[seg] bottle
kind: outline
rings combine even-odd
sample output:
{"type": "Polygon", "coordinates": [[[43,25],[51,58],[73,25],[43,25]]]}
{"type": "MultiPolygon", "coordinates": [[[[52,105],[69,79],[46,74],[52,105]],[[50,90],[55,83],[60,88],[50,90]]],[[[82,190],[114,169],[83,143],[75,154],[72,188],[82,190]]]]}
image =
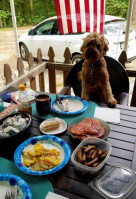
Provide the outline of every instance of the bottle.
{"type": "Polygon", "coordinates": [[[19,113],[20,112],[23,112],[31,115],[32,111],[32,109],[27,97],[27,95],[26,88],[24,84],[20,84],[22,85],[19,85],[19,98],[20,104],[18,108],[19,113]]]}

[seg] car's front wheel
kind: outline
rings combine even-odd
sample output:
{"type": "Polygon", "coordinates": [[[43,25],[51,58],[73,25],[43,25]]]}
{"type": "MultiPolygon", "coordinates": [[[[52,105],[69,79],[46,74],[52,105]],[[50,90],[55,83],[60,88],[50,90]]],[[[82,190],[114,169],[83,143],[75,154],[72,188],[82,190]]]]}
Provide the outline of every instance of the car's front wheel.
{"type": "Polygon", "coordinates": [[[72,62],[72,64],[76,64],[78,62],[82,59],[82,55],[78,54],[77,54],[73,56],[71,60],[72,62]]]}
{"type": "Polygon", "coordinates": [[[28,56],[29,52],[28,49],[24,43],[21,43],[20,46],[20,53],[23,60],[27,61],[28,60],[28,56]]]}

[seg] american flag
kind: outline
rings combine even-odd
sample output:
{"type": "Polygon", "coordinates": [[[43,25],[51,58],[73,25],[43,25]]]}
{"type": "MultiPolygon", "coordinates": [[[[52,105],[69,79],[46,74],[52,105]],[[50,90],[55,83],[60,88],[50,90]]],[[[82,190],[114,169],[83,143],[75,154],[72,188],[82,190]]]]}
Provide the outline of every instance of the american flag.
{"type": "Polygon", "coordinates": [[[56,9],[60,33],[63,34],[71,33],[90,32],[95,32],[103,34],[104,30],[104,24],[105,8],[105,4],[106,0],[55,0],[56,9]]]}

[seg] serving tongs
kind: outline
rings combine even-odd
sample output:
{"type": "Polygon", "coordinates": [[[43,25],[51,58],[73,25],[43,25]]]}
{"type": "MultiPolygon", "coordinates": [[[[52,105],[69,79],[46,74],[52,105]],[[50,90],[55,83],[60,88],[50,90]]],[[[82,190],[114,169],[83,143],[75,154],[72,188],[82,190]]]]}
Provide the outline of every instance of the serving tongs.
{"type": "Polygon", "coordinates": [[[68,100],[66,100],[65,107],[64,106],[58,94],[56,94],[56,98],[62,110],[62,111],[67,112],[69,111],[68,104],[68,100]]]}

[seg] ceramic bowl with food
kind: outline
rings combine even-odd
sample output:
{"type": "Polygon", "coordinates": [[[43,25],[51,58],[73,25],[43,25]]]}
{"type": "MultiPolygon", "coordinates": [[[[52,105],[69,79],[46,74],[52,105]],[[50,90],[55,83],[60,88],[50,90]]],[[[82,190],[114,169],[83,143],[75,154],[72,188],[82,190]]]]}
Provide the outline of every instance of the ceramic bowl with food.
{"type": "Polygon", "coordinates": [[[14,113],[7,116],[0,120],[0,140],[5,140],[13,138],[25,132],[29,126],[31,122],[31,116],[25,113],[21,113],[17,112],[19,113],[14,113]]]}
{"type": "Polygon", "coordinates": [[[103,121],[102,119],[96,118],[80,117],[78,117],[75,119],[69,124],[68,129],[69,132],[72,137],[76,139],[83,140],[87,138],[93,137],[95,138],[106,139],[108,136],[110,132],[110,128],[107,122],[103,121]]]}
{"type": "Polygon", "coordinates": [[[74,151],[71,156],[71,160],[76,170],[80,172],[80,174],[86,175],[90,174],[91,175],[96,175],[103,167],[107,161],[110,156],[112,149],[111,144],[108,142],[102,139],[96,138],[87,138],[81,142],[74,151]]]}

